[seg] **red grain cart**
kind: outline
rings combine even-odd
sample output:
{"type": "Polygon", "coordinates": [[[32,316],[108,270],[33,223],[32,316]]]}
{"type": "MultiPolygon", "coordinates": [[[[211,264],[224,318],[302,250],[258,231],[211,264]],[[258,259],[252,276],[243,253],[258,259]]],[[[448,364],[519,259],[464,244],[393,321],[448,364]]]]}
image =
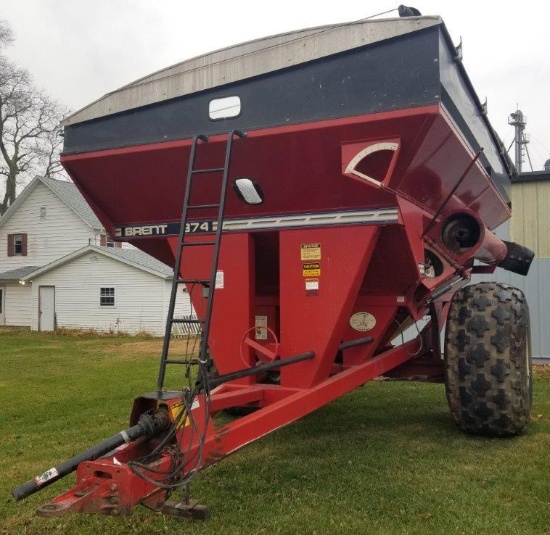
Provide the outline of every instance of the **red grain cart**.
{"type": "Polygon", "coordinates": [[[500,240],[492,231],[510,217],[509,187],[514,170],[498,137],[493,130],[440,17],[413,17],[373,20],[296,31],[227,48],[170,67],[109,94],[66,119],[63,165],[113,238],[125,240],[176,269],[157,389],[134,400],[131,428],[13,490],[18,500],[77,468],[77,486],[38,510],[43,515],[58,515],[73,511],[128,515],[138,503],[169,514],[202,516],[204,510],[189,504],[166,502],[171,490],[186,485],[196,472],[268,433],[303,416],[380,375],[445,381],[451,412],[458,425],[468,432],[494,436],[519,434],[529,421],[531,390],[528,307],[520,291],[494,282],[466,286],[473,273],[492,273],[498,266],[526,275],[534,254],[521,246],[500,240]],[[169,351],[173,324],[186,323],[200,332],[182,356],[169,351]],[[174,318],[175,297],[186,287],[197,315],[191,319],[174,318]],[[225,409],[238,417],[220,427],[214,416],[225,409]],[[180,369],[178,385],[167,385],[166,370],[180,369]],[[446,324],[444,359],[439,335],[446,324]],[[417,325],[413,338],[404,338],[405,329],[417,325]]]}

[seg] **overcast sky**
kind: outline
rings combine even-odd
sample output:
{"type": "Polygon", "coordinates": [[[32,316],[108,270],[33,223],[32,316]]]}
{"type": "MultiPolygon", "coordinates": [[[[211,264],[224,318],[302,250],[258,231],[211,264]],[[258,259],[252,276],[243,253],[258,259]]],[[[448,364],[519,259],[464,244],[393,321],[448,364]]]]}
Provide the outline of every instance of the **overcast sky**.
{"type": "MultiPolygon", "coordinates": [[[[139,0],[0,0],[0,18],[8,21],[15,33],[16,43],[6,51],[12,60],[30,71],[38,85],[74,111],[129,82],[155,71],[206,52],[252,39],[305,27],[357,20],[395,8],[399,5],[386,0],[358,1],[324,1],[278,0],[274,2],[242,0],[237,1],[139,0]]],[[[544,162],[550,158],[550,40],[547,35],[550,22],[550,3],[537,0],[509,1],[435,0],[415,0],[414,5],[425,15],[441,15],[455,43],[463,40],[464,64],[482,102],[487,96],[489,118],[508,148],[513,138],[513,129],[508,124],[509,115],[518,105],[528,119],[527,129],[531,141],[528,146],[534,169],[542,169],[544,162]]],[[[527,161],[523,170],[530,170],[527,161]]]]}

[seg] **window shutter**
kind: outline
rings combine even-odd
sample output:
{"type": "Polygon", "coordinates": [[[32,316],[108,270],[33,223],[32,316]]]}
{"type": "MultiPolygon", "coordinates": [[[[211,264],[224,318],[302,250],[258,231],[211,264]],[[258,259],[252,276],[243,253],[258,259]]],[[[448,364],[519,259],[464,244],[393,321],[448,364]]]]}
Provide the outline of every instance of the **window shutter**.
{"type": "Polygon", "coordinates": [[[22,237],[22,250],[21,252],[22,256],[27,256],[27,235],[26,233],[21,235],[22,237]]]}
{"type": "Polygon", "coordinates": [[[104,247],[105,245],[106,247],[106,236],[104,235],[100,235],[100,246],[104,247]]]}
{"type": "Polygon", "coordinates": [[[8,234],[7,239],[8,237],[7,244],[7,256],[9,257],[14,256],[14,235],[12,234],[8,234]]]}

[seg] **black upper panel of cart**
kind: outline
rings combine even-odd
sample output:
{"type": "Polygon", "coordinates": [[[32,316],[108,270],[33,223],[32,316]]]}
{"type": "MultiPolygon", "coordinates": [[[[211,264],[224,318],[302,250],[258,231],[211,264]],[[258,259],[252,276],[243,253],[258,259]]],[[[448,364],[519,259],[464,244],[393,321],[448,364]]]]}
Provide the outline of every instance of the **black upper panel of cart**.
{"type": "Polygon", "coordinates": [[[108,95],[65,120],[65,154],[78,153],[184,139],[199,133],[208,134],[224,133],[234,129],[251,130],[328,120],[440,104],[445,107],[473,150],[484,149],[481,160],[501,192],[510,180],[511,168],[502,145],[490,125],[441,19],[432,17],[417,17],[413,19],[391,19],[361,23],[360,28],[349,25],[355,33],[350,43],[338,44],[331,49],[323,39],[328,39],[334,27],[339,33],[333,37],[338,40],[349,27],[339,25],[293,33],[241,45],[196,58],[147,77],[108,95]],[[211,106],[217,102],[233,105],[238,100],[238,113],[232,118],[212,119],[211,106]],[[284,68],[285,55],[296,54],[301,41],[303,48],[309,47],[302,57],[292,56],[284,68]],[[374,27],[378,34],[369,36],[369,24],[384,23],[374,27]],[[268,40],[278,38],[276,45],[268,40]],[[182,95],[165,99],[173,94],[182,95]]]}

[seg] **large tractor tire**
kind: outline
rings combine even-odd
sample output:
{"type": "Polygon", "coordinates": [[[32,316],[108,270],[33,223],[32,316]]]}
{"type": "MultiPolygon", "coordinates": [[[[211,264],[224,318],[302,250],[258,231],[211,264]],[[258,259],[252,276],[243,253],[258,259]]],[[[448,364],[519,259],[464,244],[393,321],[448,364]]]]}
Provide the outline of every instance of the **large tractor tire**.
{"type": "Polygon", "coordinates": [[[529,311],[524,295],[520,290],[503,284],[483,282],[463,288],[456,292],[452,300],[446,326],[445,345],[445,383],[447,399],[454,421],[466,432],[480,435],[504,437],[517,435],[523,431],[529,422],[532,396],[532,383],[529,311]]]}

